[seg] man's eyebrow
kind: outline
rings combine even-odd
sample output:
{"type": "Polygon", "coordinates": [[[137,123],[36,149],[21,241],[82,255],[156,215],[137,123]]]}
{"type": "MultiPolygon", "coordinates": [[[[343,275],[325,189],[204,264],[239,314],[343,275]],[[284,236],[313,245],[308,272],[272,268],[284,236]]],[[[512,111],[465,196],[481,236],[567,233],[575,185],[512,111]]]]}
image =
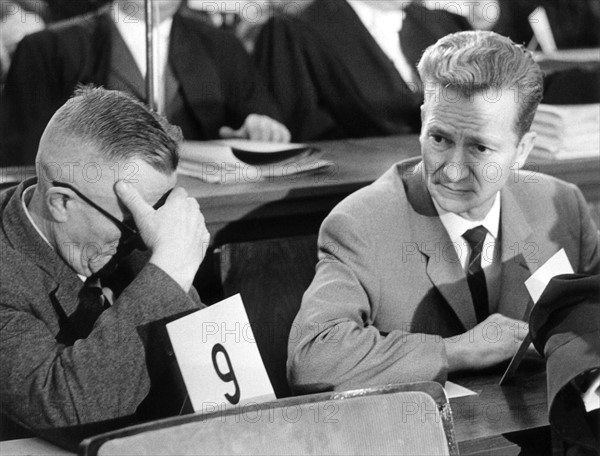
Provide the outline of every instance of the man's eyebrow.
{"type": "Polygon", "coordinates": [[[426,128],[426,132],[429,134],[438,134],[446,137],[451,136],[452,136],[452,134],[451,130],[440,125],[436,123],[435,123],[428,125],[426,128]]]}
{"type": "Polygon", "coordinates": [[[501,137],[493,135],[486,135],[479,132],[467,136],[467,141],[470,143],[498,145],[502,141],[501,137]]]}

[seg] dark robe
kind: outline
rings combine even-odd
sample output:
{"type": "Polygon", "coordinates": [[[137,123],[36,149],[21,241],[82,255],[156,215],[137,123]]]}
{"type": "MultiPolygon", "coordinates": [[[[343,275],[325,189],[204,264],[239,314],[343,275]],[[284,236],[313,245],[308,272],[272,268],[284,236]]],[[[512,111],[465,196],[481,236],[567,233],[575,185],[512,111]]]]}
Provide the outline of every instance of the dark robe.
{"type": "MultiPolygon", "coordinates": [[[[282,109],[285,123],[291,129],[293,141],[353,137],[378,136],[417,132],[420,127],[419,109],[423,94],[412,92],[404,82],[393,64],[362,23],[350,5],[344,0],[316,0],[296,17],[274,17],[266,24],[257,40],[254,53],[256,62],[282,109]]],[[[445,11],[432,11],[418,5],[410,5],[405,8],[406,13],[400,37],[403,53],[415,68],[424,49],[447,34],[471,28],[465,18],[445,11]]]]}
{"type": "MultiPolygon", "coordinates": [[[[98,13],[54,25],[43,31],[27,36],[18,46],[7,79],[0,108],[0,166],[33,164],[39,141],[44,129],[54,112],[67,101],[78,83],[92,84],[125,91],[144,99],[143,80],[108,11],[98,13]]],[[[276,105],[255,71],[251,60],[235,36],[210,26],[201,15],[184,7],[173,18],[168,62],[170,74],[176,83],[167,111],[167,116],[171,122],[181,126],[185,139],[198,140],[217,138],[219,127],[226,125],[238,129],[249,114],[256,113],[279,119],[280,115],[276,105]]]]}

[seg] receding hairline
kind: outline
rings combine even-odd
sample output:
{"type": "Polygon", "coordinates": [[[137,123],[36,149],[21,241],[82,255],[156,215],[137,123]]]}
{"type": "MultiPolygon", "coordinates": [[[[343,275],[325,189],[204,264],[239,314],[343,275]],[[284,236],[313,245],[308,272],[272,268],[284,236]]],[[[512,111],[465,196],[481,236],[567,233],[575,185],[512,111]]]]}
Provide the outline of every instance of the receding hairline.
{"type": "Polygon", "coordinates": [[[101,87],[79,86],[72,97],[56,111],[43,133],[38,154],[40,161],[45,161],[48,153],[51,159],[76,156],[81,159],[81,154],[76,150],[84,147],[89,151],[95,151],[96,157],[102,160],[119,161],[137,159],[166,174],[176,170],[179,158],[179,145],[183,138],[179,127],[173,126],[161,115],[152,111],[140,101],[128,94],[122,92],[107,90],[101,87]]]}

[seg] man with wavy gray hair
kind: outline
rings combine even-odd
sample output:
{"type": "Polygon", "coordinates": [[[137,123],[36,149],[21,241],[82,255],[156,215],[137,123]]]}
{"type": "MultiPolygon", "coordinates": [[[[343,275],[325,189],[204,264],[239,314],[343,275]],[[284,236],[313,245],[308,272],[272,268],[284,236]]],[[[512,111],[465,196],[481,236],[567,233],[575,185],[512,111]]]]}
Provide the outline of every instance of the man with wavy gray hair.
{"type": "Polygon", "coordinates": [[[396,164],[373,184],[355,193],[339,204],[324,221],[319,234],[319,261],[314,279],[304,296],[288,346],[288,380],[296,392],[347,389],[403,382],[433,380],[443,383],[450,372],[488,368],[511,358],[528,332],[525,324],[533,304],[523,283],[553,255],[563,248],[576,272],[585,273],[599,267],[598,233],[581,192],[573,185],[545,175],[518,172],[534,145],[535,134],[529,130],[542,93],[542,73],[528,52],[505,37],[489,32],[462,32],[444,37],[426,50],[417,68],[426,89],[422,107],[421,156],[396,164]]]}
{"type": "Polygon", "coordinates": [[[37,155],[37,176],[1,194],[0,343],[0,396],[3,425],[10,422],[66,446],[74,447],[83,436],[142,420],[179,412],[181,404],[174,399],[170,367],[174,357],[161,342],[160,322],[202,307],[192,283],[210,238],[196,200],[175,185],[180,131],[140,102],[124,93],[84,87],[56,112],[44,132],[37,155]]]}

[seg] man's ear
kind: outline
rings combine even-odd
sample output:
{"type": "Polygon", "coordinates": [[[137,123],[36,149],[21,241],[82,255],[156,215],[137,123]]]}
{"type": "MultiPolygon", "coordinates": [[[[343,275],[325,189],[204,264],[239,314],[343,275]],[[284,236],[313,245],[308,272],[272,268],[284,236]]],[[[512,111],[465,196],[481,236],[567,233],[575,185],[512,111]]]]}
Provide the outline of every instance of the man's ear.
{"type": "Polygon", "coordinates": [[[517,146],[517,150],[515,158],[515,163],[519,169],[524,165],[530,153],[535,145],[537,134],[531,131],[524,134],[517,146]]]}
{"type": "Polygon", "coordinates": [[[55,222],[62,223],[67,222],[69,218],[70,203],[73,199],[75,195],[73,191],[67,188],[54,186],[49,188],[46,192],[45,199],[46,205],[55,222]]]}

